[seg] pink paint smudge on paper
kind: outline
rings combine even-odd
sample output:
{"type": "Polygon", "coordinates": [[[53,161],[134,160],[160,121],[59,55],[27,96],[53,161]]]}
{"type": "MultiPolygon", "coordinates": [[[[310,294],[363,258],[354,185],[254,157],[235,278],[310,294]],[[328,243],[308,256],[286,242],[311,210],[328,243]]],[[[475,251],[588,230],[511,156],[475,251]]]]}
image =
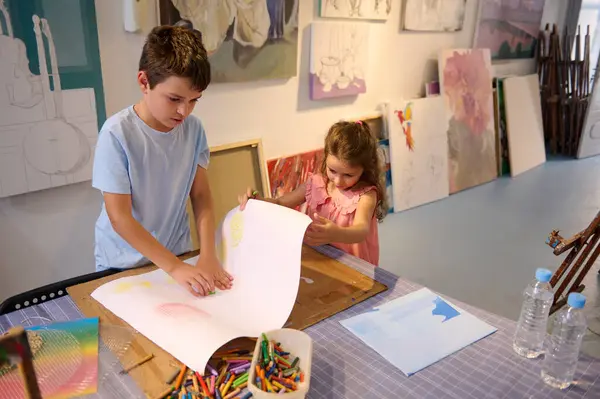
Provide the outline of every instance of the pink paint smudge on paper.
{"type": "Polygon", "coordinates": [[[175,319],[184,319],[188,318],[197,317],[210,318],[211,314],[208,313],[203,310],[191,305],[186,304],[182,303],[165,303],[157,306],[156,311],[162,315],[175,319]]]}

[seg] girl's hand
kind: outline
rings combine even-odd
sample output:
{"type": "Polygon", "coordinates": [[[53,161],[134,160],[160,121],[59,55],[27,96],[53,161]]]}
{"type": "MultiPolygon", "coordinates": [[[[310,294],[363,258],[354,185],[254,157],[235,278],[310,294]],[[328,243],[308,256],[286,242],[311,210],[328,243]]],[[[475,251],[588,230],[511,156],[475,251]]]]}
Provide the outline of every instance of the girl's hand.
{"type": "Polygon", "coordinates": [[[200,255],[198,260],[196,266],[200,271],[202,275],[205,275],[214,282],[215,286],[221,290],[227,290],[231,288],[232,284],[233,277],[223,269],[218,259],[214,256],[207,255],[205,256],[200,255]]]}
{"type": "Polygon", "coordinates": [[[254,191],[250,188],[248,188],[246,193],[238,196],[238,201],[240,205],[240,211],[244,210],[245,206],[249,198],[256,199],[259,192],[255,191],[254,191]]]}
{"type": "Polygon", "coordinates": [[[316,246],[324,245],[333,242],[337,242],[336,238],[341,228],[336,224],[328,219],[322,217],[315,213],[313,217],[313,221],[308,228],[305,235],[305,243],[309,245],[316,246]]]}
{"type": "Polygon", "coordinates": [[[197,267],[192,266],[182,261],[181,261],[169,271],[170,276],[178,283],[189,291],[193,296],[206,296],[212,291],[214,291],[214,284],[213,279],[211,279],[197,267]]]}

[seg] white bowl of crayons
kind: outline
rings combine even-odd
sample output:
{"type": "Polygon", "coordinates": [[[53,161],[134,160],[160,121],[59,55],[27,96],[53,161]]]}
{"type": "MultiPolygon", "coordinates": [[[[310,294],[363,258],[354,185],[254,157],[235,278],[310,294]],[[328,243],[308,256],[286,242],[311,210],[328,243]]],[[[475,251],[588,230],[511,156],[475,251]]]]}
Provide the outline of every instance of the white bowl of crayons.
{"type": "Polygon", "coordinates": [[[278,329],[263,334],[257,340],[248,377],[248,389],[256,399],[283,396],[289,399],[296,398],[305,398],[309,389],[311,373],[312,349],[313,345],[312,339],[304,332],[292,329],[278,329]]]}

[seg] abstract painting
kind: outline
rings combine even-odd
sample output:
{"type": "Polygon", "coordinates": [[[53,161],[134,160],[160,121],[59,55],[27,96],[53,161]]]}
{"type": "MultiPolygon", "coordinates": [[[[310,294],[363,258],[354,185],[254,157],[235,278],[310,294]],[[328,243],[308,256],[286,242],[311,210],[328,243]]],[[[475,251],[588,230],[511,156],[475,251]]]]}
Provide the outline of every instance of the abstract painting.
{"type": "MultiPolygon", "coordinates": [[[[276,159],[272,159],[267,162],[271,198],[277,198],[294,190],[301,184],[305,183],[310,173],[319,173],[323,158],[323,149],[316,150],[276,159]]],[[[297,209],[302,212],[306,211],[306,204],[303,204],[297,209]]]]}
{"type": "Polygon", "coordinates": [[[497,171],[492,82],[493,76],[489,49],[454,49],[441,51],[439,57],[439,65],[441,88],[441,93],[445,103],[445,111],[448,124],[449,168],[450,194],[494,180],[498,175],[497,171]]]}
{"type": "Polygon", "coordinates": [[[346,96],[354,96],[366,92],[366,78],[368,59],[369,26],[363,23],[341,22],[313,22],[311,26],[311,43],[309,83],[310,87],[310,99],[315,100],[346,96]]]}
{"type": "Polygon", "coordinates": [[[457,31],[461,30],[464,22],[466,0],[405,0],[403,14],[403,29],[411,31],[457,31]]]}
{"type": "Polygon", "coordinates": [[[530,58],[534,57],[544,6],[545,0],[479,0],[479,16],[476,28],[473,48],[490,49],[492,60],[530,58]]]}
{"type": "MultiPolygon", "coordinates": [[[[66,322],[57,322],[46,325],[26,328],[28,338],[33,355],[33,361],[37,379],[43,397],[49,399],[66,399],[96,393],[98,386],[98,364],[99,326],[98,318],[89,318],[66,322]]],[[[23,380],[16,369],[0,369],[0,398],[14,398],[25,397],[23,380]]]]}
{"type": "Polygon", "coordinates": [[[99,128],[105,121],[105,109],[94,0],[74,0],[40,1],[0,0],[0,198],[86,181],[91,178],[94,150],[99,128]]]}
{"type": "Polygon", "coordinates": [[[181,24],[199,30],[202,34],[211,65],[213,82],[240,82],[270,79],[287,79],[297,75],[298,33],[298,10],[299,0],[255,0],[233,1],[160,0],[160,24],[165,25],[181,24]]]}
{"type": "Polygon", "coordinates": [[[361,19],[380,20],[387,20],[390,14],[392,6],[392,0],[319,0],[319,11],[320,17],[361,19]]]}
{"type": "Polygon", "coordinates": [[[394,208],[394,212],[399,212],[444,198],[449,195],[448,165],[448,142],[443,99],[439,97],[423,98],[391,104],[389,108],[390,144],[390,151],[394,208]]]}

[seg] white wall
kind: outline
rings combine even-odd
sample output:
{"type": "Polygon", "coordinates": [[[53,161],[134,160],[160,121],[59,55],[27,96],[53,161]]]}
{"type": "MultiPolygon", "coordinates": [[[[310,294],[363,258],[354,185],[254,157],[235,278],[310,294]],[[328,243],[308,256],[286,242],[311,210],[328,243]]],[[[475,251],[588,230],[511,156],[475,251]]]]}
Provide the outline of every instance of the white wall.
{"type": "MultiPolygon", "coordinates": [[[[309,22],[317,18],[316,1],[302,0],[300,6],[300,48],[298,77],[284,81],[267,81],[242,84],[212,84],[194,111],[204,122],[211,146],[258,137],[262,138],[266,159],[320,147],[325,132],[331,123],[343,117],[353,117],[372,112],[381,101],[421,96],[424,82],[437,79],[437,52],[442,49],[471,47],[479,1],[468,0],[464,29],[456,33],[408,33],[399,31],[400,0],[394,0],[392,16],[388,21],[371,23],[371,59],[367,81],[367,93],[358,97],[315,102],[308,99],[309,22]]],[[[84,273],[93,271],[93,227],[100,208],[100,198],[89,182],[0,200],[0,300],[28,289],[84,273]]],[[[139,92],[135,79],[138,59],[144,39],[143,34],[125,33],[122,27],[122,0],[96,0],[96,6],[107,114],[111,114],[138,100],[139,92]]],[[[543,22],[558,23],[561,28],[568,4],[567,0],[546,0],[543,22]]],[[[497,75],[533,73],[535,68],[532,59],[495,64],[497,75]]],[[[149,5],[144,20],[145,31],[156,23],[155,10],[149,5]]],[[[157,0],[140,0],[149,4],[157,0]]]]}

